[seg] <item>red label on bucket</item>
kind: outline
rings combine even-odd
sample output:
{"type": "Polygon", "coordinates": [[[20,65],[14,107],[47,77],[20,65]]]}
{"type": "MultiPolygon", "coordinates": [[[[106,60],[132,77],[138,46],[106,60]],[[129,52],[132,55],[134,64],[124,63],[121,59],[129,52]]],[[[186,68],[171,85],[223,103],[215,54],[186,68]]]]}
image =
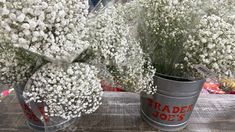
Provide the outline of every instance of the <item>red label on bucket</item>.
{"type": "MultiPolygon", "coordinates": [[[[42,121],[39,119],[38,118],[34,113],[29,107],[27,104],[23,104],[22,107],[26,117],[27,117],[27,119],[35,123],[39,123],[42,121]]],[[[48,122],[49,120],[48,116],[45,115],[44,109],[44,105],[42,104],[38,104],[38,106],[37,106],[40,113],[44,118],[45,122],[48,122]]]]}
{"type": "Polygon", "coordinates": [[[148,106],[156,110],[152,114],[153,117],[158,118],[161,120],[168,121],[181,121],[185,120],[185,117],[186,113],[191,112],[193,110],[193,106],[192,104],[181,106],[172,106],[164,105],[159,102],[155,102],[155,101],[151,99],[147,99],[147,102],[148,106]]]}

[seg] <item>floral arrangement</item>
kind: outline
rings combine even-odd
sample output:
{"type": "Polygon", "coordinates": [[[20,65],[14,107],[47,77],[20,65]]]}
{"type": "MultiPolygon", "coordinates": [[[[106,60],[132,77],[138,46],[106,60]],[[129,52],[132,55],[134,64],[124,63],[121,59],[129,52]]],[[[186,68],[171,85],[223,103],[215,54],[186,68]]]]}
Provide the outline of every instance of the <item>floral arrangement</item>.
{"type": "Polygon", "coordinates": [[[219,80],[221,84],[221,89],[228,93],[235,94],[235,79],[227,78],[223,78],[219,80]]]}
{"type": "Polygon", "coordinates": [[[134,35],[135,33],[134,26],[129,26],[135,23],[135,18],[130,11],[136,8],[131,6],[137,3],[134,1],[123,5],[119,3],[111,3],[104,9],[94,13],[91,19],[90,19],[88,27],[89,27],[88,34],[90,34],[86,36],[90,36],[89,41],[92,44],[91,49],[95,53],[93,61],[97,62],[101,62],[103,65],[110,73],[113,77],[113,81],[114,81],[121,85],[127,91],[132,91],[136,92],[145,91],[154,91],[149,89],[154,89],[152,79],[156,70],[148,63],[148,57],[145,56],[141,48],[140,43],[136,40],[134,35]],[[92,19],[93,17],[96,19],[92,19]]]}
{"type": "Polygon", "coordinates": [[[229,22],[234,23],[235,16],[234,15],[235,8],[234,7],[235,3],[233,1],[229,0],[200,0],[196,2],[193,2],[194,8],[198,15],[199,14],[204,14],[202,15],[209,14],[213,14],[220,17],[225,20],[229,22]]]}
{"type": "Polygon", "coordinates": [[[100,80],[96,76],[98,71],[95,67],[86,64],[78,63],[73,63],[66,68],[68,70],[64,70],[63,66],[58,66],[52,63],[48,63],[41,68],[32,76],[28,82],[24,91],[24,94],[28,99],[38,103],[44,102],[48,105],[45,106],[45,115],[60,117],[67,119],[73,118],[80,117],[82,112],[88,114],[92,113],[98,108],[101,103],[102,89],[100,84],[100,80]]]}
{"type": "Polygon", "coordinates": [[[0,80],[2,84],[12,84],[15,82],[20,82],[28,79],[32,74],[36,68],[40,64],[37,64],[39,57],[35,56],[30,56],[30,54],[26,52],[24,52],[19,49],[14,48],[5,43],[0,41],[0,64],[0,80]]]}
{"type": "Polygon", "coordinates": [[[187,48],[186,54],[185,61],[187,61],[188,67],[192,66],[195,64],[201,64],[207,67],[220,76],[232,76],[233,73],[235,69],[235,33],[234,35],[235,29],[235,25],[230,24],[220,17],[213,14],[211,15],[207,15],[203,16],[199,22],[199,23],[195,29],[195,35],[190,35],[189,38],[185,44],[185,48],[187,48]]]}
{"type": "Polygon", "coordinates": [[[1,52],[0,59],[0,67],[1,83],[11,84],[28,82],[23,90],[23,95],[26,99],[26,102],[45,103],[45,109],[46,114],[52,117],[61,117],[65,119],[69,119],[81,116],[82,113],[88,114],[94,112],[101,103],[101,98],[102,94],[100,81],[96,75],[98,70],[92,66],[78,62],[74,62],[77,57],[89,47],[89,42],[85,40],[86,23],[88,16],[88,0],[59,0],[52,1],[36,0],[19,0],[21,1],[14,0],[10,1],[0,0],[0,40],[1,44],[0,51],[1,52]],[[49,64],[48,61],[54,62],[49,64]]]}
{"type": "Polygon", "coordinates": [[[83,113],[88,114],[94,112],[101,103],[101,98],[102,94],[100,81],[107,78],[118,84],[122,85],[125,90],[138,92],[145,91],[150,93],[156,89],[151,87],[153,84],[152,79],[155,72],[154,68],[150,65],[148,56],[145,56],[139,43],[135,38],[135,26],[131,26],[136,18],[131,15],[131,10],[122,10],[131,7],[131,4],[126,4],[112,3],[105,7],[95,11],[89,12],[88,0],[57,0],[53,1],[37,0],[14,0],[8,1],[4,0],[0,0],[0,36],[1,42],[0,75],[5,75],[0,79],[5,82],[10,77],[11,83],[15,82],[19,83],[27,81],[23,94],[27,101],[32,101],[36,103],[45,103],[45,109],[46,114],[52,117],[61,117],[65,119],[69,119],[81,116],[83,113]],[[102,74],[103,71],[108,74],[102,74]]]}
{"type": "Polygon", "coordinates": [[[235,60],[234,56],[235,50],[234,17],[234,2],[228,0],[215,2],[215,0],[204,1],[200,0],[199,1],[179,0],[147,0],[145,1],[139,0],[139,7],[141,7],[139,27],[138,29],[140,41],[143,49],[145,53],[149,54],[149,55],[157,73],[165,74],[190,79],[195,79],[202,76],[194,69],[196,65],[204,65],[220,76],[233,76],[235,69],[234,64],[235,60]],[[227,9],[225,10],[218,10],[220,9],[227,9]]]}
{"type": "Polygon", "coordinates": [[[52,1],[36,0],[10,0],[12,1],[0,0],[1,14],[0,13],[1,22],[0,27],[1,25],[5,38],[15,47],[20,47],[37,54],[42,55],[51,61],[62,61],[71,62],[82,52],[89,46],[88,42],[83,41],[85,24],[87,19],[88,13],[88,0],[56,0],[52,1]]]}
{"type": "Polygon", "coordinates": [[[183,76],[184,73],[181,72],[183,61],[182,57],[183,55],[183,44],[187,39],[187,35],[190,31],[188,29],[193,21],[193,16],[191,11],[193,10],[186,1],[170,0],[159,0],[161,1],[153,0],[148,0],[146,1],[140,1],[140,6],[142,9],[140,12],[140,22],[138,30],[141,44],[143,49],[150,57],[153,65],[156,69],[156,72],[159,73],[177,76],[183,76]]]}

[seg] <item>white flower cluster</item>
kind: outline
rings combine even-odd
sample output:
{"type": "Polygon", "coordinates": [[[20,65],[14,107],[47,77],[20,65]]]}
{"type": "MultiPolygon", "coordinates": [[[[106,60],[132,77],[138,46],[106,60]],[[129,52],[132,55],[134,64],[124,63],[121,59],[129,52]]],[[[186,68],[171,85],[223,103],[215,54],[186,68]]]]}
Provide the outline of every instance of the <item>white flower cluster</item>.
{"type": "Polygon", "coordinates": [[[194,21],[193,16],[193,10],[191,1],[185,0],[139,0],[141,9],[140,14],[139,23],[139,37],[141,41],[141,45],[143,48],[144,52],[150,56],[152,63],[156,69],[156,72],[176,76],[182,76],[181,67],[183,51],[183,44],[187,39],[187,37],[190,31],[191,25],[194,21]]]}
{"type": "Polygon", "coordinates": [[[83,40],[84,34],[84,30],[88,14],[88,0],[0,0],[0,27],[4,32],[8,40],[16,47],[21,47],[32,52],[45,56],[47,59],[52,60],[72,61],[82,52],[89,46],[89,43],[83,40]]]}
{"type": "Polygon", "coordinates": [[[221,76],[230,76],[235,70],[235,25],[233,25],[227,22],[220,17],[212,14],[213,15],[205,15],[200,21],[195,31],[192,36],[189,36],[189,40],[185,43],[186,52],[187,51],[185,59],[188,63],[189,66],[193,66],[196,64],[201,64],[206,66],[211,69],[216,73],[217,73],[221,76]]]}
{"type": "Polygon", "coordinates": [[[229,21],[234,24],[235,16],[234,11],[235,13],[235,1],[231,0],[197,0],[194,5],[195,5],[194,8],[195,12],[202,14],[213,14],[218,16],[227,21],[229,21]]]}
{"type": "Polygon", "coordinates": [[[117,9],[119,13],[121,13],[123,18],[125,22],[125,24],[126,24],[130,27],[128,28],[134,27],[136,28],[137,21],[139,14],[140,16],[139,12],[141,11],[140,6],[140,1],[144,1],[142,0],[135,0],[133,1],[128,1],[123,4],[123,3],[120,5],[116,7],[119,9],[117,9]]]}
{"type": "Polygon", "coordinates": [[[28,77],[30,76],[31,72],[32,71],[37,60],[37,57],[29,56],[29,54],[25,53],[24,53],[18,49],[13,48],[8,45],[10,44],[6,44],[0,36],[0,83],[5,84],[9,84],[18,83],[27,80],[28,77]]]}
{"type": "Polygon", "coordinates": [[[122,64],[125,59],[125,58],[128,48],[127,38],[128,34],[128,29],[126,29],[125,23],[123,17],[119,15],[116,9],[115,5],[108,5],[105,9],[97,12],[96,11],[93,17],[92,15],[88,25],[89,29],[88,33],[89,39],[90,42],[93,50],[102,57],[104,61],[103,63],[107,65],[113,64],[120,65],[122,64]]]}
{"type": "Polygon", "coordinates": [[[125,90],[131,91],[138,92],[138,93],[142,91],[146,92],[148,94],[154,94],[157,90],[157,86],[154,86],[153,82],[153,78],[155,74],[155,70],[153,66],[149,63],[151,61],[146,59],[145,56],[139,43],[134,40],[131,38],[129,38],[128,42],[130,45],[128,52],[127,50],[127,55],[126,59],[124,63],[126,65],[118,66],[117,66],[119,70],[119,74],[116,75],[117,81],[122,84],[125,88],[125,90]]]}
{"type": "Polygon", "coordinates": [[[28,65],[22,66],[17,65],[20,63],[19,60],[16,59],[16,54],[14,50],[15,49],[9,49],[6,47],[2,47],[2,45],[1,44],[0,51],[0,79],[1,83],[7,84],[8,83],[12,84],[14,82],[18,80],[21,81],[19,80],[25,79],[25,75],[29,67],[28,65]]]}
{"type": "Polygon", "coordinates": [[[97,71],[96,67],[85,64],[79,63],[73,63],[68,66],[66,71],[62,66],[56,65],[52,63],[48,63],[48,64],[44,66],[35,73],[30,79],[26,85],[26,88],[24,92],[24,96],[29,99],[39,103],[43,102],[46,104],[45,111],[49,116],[53,116],[60,117],[67,119],[75,118],[76,117],[80,117],[82,113],[90,114],[96,110],[101,104],[102,89],[101,87],[100,80],[96,77],[97,71]]]}
{"type": "Polygon", "coordinates": [[[195,77],[199,75],[192,70],[196,64],[200,64],[204,65],[220,75],[231,75],[235,70],[234,68],[235,44],[234,34],[235,2],[231,0],[198,0],[194,1],[188,0],[140,0],[140,6],[143,8],[140,21],[144,28],[140,32],[140,36],[144,49],[149,54],[154,65],[158,73],[171,74],[174,70],[179,73],[173,75],[188,77],[191,76],[195,77]]]}
{"type": "Polygon", "coordinates": [[[128,25],[131,25],[133,21],[134,17],[132,17],[130,10],[122,10],[127,8],[137,3],[133,3],[123,4],[115,3],[110,3],[105,9],[100,11],[92,17],[90,22],[88,26],[90,31],[88,31],[90,38],[89,38],[92,45],[93,51],[97,52],[96,57],[109,68],[110,73],[114,76],[115,80],[123,86],[125,90],[138,92],[143,91],[149,91],[145,89],[152,88],[153,81],[154,69],[150,66],[145,67],[147,63],[143,52],[139,44],[132,35],[131,27],[128,25]]]}

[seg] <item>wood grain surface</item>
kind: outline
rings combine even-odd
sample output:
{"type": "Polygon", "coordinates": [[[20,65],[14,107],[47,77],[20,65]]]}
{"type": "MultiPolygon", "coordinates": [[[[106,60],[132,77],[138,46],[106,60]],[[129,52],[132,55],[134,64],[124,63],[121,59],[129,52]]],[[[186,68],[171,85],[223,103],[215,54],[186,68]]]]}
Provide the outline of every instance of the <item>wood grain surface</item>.
{"type": "MultiPolygon", "coordinates": [[[[77,120],[75,124],[74,123],[70,129],[63,130],[66,132],[74,131],[79,132],[142,132],[146,132],[157,131],[159,130],[154,129],[144,122],[142,120],[140,116],[139,109],[140,104],[139,101],[139,95],[137,94],[125,92],[105,92],[104,94],[103,103],[99,109],[95,113],[88,115],[86,115],[77,120]]],[[[235,132],[235,95],[221,95],[205,94],[201,94],[195,107],[190,120],[189,125],[182,131],[185,132],[235,132]]],[[[15,95],[11,95],[3,100],[0,104],[0,132],[32,132],[32,130],[28,128],[25,122],[25,118],[22,112],[15,95]]]]}

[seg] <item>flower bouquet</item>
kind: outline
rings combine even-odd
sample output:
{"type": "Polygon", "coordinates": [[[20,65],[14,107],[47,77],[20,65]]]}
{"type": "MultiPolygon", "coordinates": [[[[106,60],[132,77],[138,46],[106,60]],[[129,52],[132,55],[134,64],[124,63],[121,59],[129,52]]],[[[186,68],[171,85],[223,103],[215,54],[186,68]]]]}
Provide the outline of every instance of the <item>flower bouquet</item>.
{"type": "Polygon", "coordinates": [[[235,80],[232,78],[222,78],[217,81],[211,80],[212,79],[207,79],[207,81],[204,85],[203,88],[209,92],[209,93],[214,94],[234,94],[235,92],[235,80]]]}
{"type": "Polygon", "coordinates": [[[158,89],[153,96],[143,92],[141,99],[141,106],[143,119],[147,121],[151,125],[162,130],[172,131],[179,130],[185,127],[192,111],[203,84],[205,77],[227,76],[233,76],[235,69],[234,65],[235,59],[235,52],[234,15],[234,2],[227,0],[223,1],[215,1],[211,0],[207,1],[169,0],[139,0],[139,26],[138,30],[139,34],[139,39],[144,52],[149,56],[152,64],[156,70],[155,83],[158,89]],[[181,109],[186,107],[191,105],[192,109],[186,111],[181,109]]]}
{"type": "Polygon", "coordinates": [[[64,0],[60,1],[30,0],[15,0],[9,1],[1,0],[0,3],[0,49],[1,54],[0,63],[0,67],[1,83],[8,84],[15,84],[15,90],[28,121],[28,125],[35,130],[56,131],[70,125],[76,117],[80,117],[82,113],[89,114],[95,111],[101,103],[102,89],[101,90],[100,80],[97,75],[98,69],[91,65],[79,62],[74,60],[90,46],[89,42],[85,38],[86,24],[88,17],[89,10],[88,0],[64,0]]]}
{"type": "Polygon", "coordinates": [[[98,64],[105,71],[109,71],[102,74],[108,76],[110,85],[111,83],[115,87],[119,85],[126,91],[140,92],[141,91],[152,91],[147,89],[152,87],[148,87],[152,82],[152,78],[154,74],[154,68],[148,64],[148,57],[144,54],[139,42],[135,37],[136,33],[135,27],[137,19],[133,16],[131,11],[133,11],[136,9],[132,5],[136,3],[136,1],[132,1],[127,3],[123,3],[118,1],[110,1],[106,7],[101,9],[94,12],[89,16],[91,17],[88,21],[88,35],[88,41],[93,44],[88,50],[90,53],[90,59],[85,59],[90,62],[98,64]]]}
{"type": "Polygon", "coordinates": [[[22,48],[39,55],[43,56],[47,59],[51,61],[60,61],[71,62],[82,52],[89,46],[88,42],[83,40],[84,36],[84,29],[88,14],[88,10],[89,6],[87,0],[81,0],[77,1],[73,0],[66,1],[66,0],[61,1],[25,0],[17,1],[15,0],[11,1],[7,1],[3,0],[1,3],[2,12],[1,10],[1,26],[4,33],[5,39],[13,46],[22,48]]]}
{"type": "Polygon", "coordinates": [[[153,73],[153,68],[149,66],[138,41],[132,36],[134,31],[131,25],[134,19],[127,14],[125,9],[131,7],[131,4],[121,4],[118,2],[111,2],[106,6],[98,6],[99,8],[89,12],[88,0],[57,0],[53,1],[37,0],[14,0],[8,1],[4,0],[0,0],[0,40],[1,44],[0,67],[1,82],[7,84],[15,84],[15,90],[28,121],[28,125],[34,129],[48,131],[56,131],[65,127],[73,123],[76,118],[84,114],[90,114],[100,107],[102,92],[100,81],[106,80],[113,85],[117,84],[121,84],[124,90],[135,91],[150,91],[148,86],[152,79],[153,73]]]}

